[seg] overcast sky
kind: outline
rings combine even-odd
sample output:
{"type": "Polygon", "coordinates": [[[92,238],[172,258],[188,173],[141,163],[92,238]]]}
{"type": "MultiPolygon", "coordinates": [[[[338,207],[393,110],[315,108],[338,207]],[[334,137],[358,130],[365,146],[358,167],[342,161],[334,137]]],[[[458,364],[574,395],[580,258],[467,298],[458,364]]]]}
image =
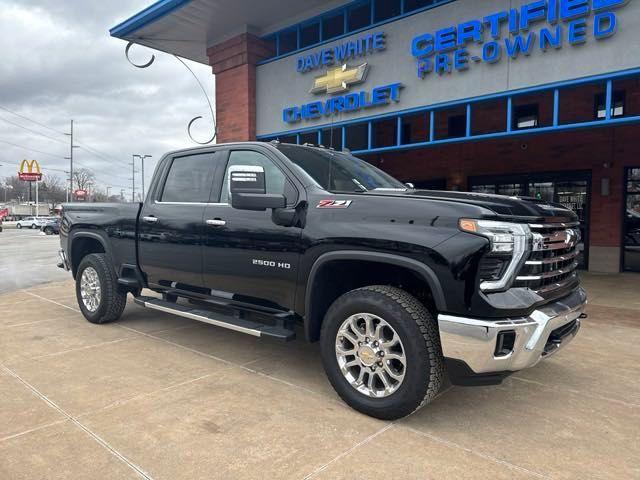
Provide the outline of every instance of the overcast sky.
{"type": "MultiPolygon", "coordinates": [[[[212,124],[205,98],[190,73],[172,56],[156,52],[156,62],[148,69],[138,69],[129,64],[124,55],[125,42],[108,36],[108,29],[150,4],[152,0],[0,0],[0,106],[30,118],[61,132],[69,132],[69,121],[73,119],[77,142],[99,153],[104,159],[82,147],[74,150],[75,165],[94,169],[100,186],[113,186],[112,193],[126,187],[130,196],[131,169],[128,165],[132,153],[149,154],[154,157],[145,164],[145,176],[149,179],[156,161],[168,150],[195,145],[185,132],[189,120],[198,114],[206,117],[192,130],[197,139],[207,139],[212,124]]],[[[14,174],[22,158],[36,158],[44,168],[68,170],[69,143],[66,137],[0,109],[0,178],[14,174]],[[7,120],[54,138],[50,139],[14,126],[7,120]],[[51,154],[38,153],[27,148],[51,154]]],[[[208,66],[189,62],[214,101],[214,78],[208,66]]],[[[132,59],[144,63],[152,51],[135,45],[131,52],[132,59]]],[[[63,178],[65,173],[50,171],[63,178]]]]}

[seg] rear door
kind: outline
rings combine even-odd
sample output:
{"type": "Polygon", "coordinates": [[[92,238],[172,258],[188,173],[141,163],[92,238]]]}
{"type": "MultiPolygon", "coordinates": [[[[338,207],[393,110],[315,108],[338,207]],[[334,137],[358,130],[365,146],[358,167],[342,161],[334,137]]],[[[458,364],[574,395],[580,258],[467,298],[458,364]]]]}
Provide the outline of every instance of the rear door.
{"type": "Polygon", "coordinates": [[[157,170],[156,175],[161,175],[161,180],[155,183],[147,198],[140,215],[139,230],[139,259],[142,270],[146,273],[149,285],[188,291],[199,291],[202,287],[202,250],[204,227],[203,215],[206,207],[209,202],[219,155],[216,151],[182,153],[165,161],[162,170],[157,170]]]}

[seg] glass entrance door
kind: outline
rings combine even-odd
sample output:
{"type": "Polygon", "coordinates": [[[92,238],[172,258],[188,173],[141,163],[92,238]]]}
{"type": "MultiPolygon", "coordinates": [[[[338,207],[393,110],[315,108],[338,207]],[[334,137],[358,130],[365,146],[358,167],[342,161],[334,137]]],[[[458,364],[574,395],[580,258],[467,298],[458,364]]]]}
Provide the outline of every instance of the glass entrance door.
{"type": "Polygon", "coordinates": [[[575,212],[579,218],[582,237],[579,247],[581,254],[579,258],[580,268],[588,268],[588,250],[590,190],[591,179],[590,172],[563,172],[550,174],[529,174],[513,176],[487,177],[469,178],[470,188],[473,192],[489,193],[513,196],[527,196],[550,202],[558,203],[575,212]]]}
{"type": "Polygon", "coordinates": [[[627,168],[625,176],[625,200],[624,204],[625,208],[623,231],[623,270],[640,272],[640,167],[638,168],[627,168]]]}

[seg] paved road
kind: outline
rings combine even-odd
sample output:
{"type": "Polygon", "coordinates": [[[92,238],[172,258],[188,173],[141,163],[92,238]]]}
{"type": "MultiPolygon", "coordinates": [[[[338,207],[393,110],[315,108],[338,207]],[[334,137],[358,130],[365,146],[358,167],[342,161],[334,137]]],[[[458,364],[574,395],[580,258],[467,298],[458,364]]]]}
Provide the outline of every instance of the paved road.
{"type": "Polygon", "coordinates": [[[59,239],[57,235],[48,236],[36,230],[25,229],[19,230],[6,228],[0,234],[0,294],[44,283],[70,279],[69,273],[57,268],[57,252],[59,248],[59,239]]]}
{"type": "Polygon", "coordinates": [[[640,479],[638,430],[640,423],[640,383],[638,379],[640,332],[639,276],[628,275],[588,276],[586,284],[592,299],[581,332],[570,346],[531,369],[512,375],[500,386],[444,389],[432,404],[400,422],[382,422],[363,416],[343,405],[324,376],[317,343],[310,346],[299,340],[285,346],[129,304],[119,323],[92,326],[79,313],[71,279],[0,295],[0,479],[106,479],[195,480],[275,479],[348,480],[355,478],[419,480],[427,479],[504,480],[640,479]]]}

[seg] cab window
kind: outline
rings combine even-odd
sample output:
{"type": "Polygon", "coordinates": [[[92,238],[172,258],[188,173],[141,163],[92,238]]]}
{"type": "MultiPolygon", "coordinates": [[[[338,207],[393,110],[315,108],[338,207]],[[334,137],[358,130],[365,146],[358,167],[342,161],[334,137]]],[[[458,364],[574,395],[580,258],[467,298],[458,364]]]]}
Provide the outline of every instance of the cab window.
{"type": "Polygon", "coordinates": [[[185,203],[208,203],[210,196],[213,182],[214,170],[213,153],[204,153],[178,157],[174,158],[166,178],[160,201],[162,202],[185,203]]]}
{"type": "Polygon", "coordinates": [[[290,184],[283,173],[273,162],[273,161],[261,153],[247,150],[230,151],[229,159],[224,177],[220,201],[222,203],[229,203],[229,168],[232,166],[260,166],[264,168],[265,173],[266,193],[271,194],[284,194],[290,202],[296,196],[294,187],[290,184]]]}

